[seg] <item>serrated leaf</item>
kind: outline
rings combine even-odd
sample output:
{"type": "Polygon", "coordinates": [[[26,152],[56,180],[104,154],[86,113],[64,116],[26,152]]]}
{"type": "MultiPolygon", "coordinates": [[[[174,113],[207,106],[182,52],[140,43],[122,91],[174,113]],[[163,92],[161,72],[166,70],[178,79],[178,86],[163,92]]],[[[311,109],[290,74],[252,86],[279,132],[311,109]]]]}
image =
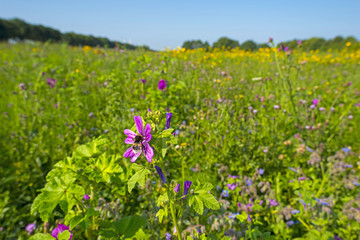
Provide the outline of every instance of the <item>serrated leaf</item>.
{"type": "Polygon", "coordinates": [[[201,185],[198,181],[197,185],[194,191],[194,194],[190,196],[189,201],[189,205],[193,207],[196,212],[201,215],[203,214],[204,206],[205,204],[205,207],[211,209],[216,210],[220,208],[220,206],[218,202],[213,195],[208,192],[213,188],[213,185],[209,183],[205,183],[201,185]]]}
{"type": "Polygon", "coordinates": [[[69,240],[71,235],[71,233],[67,230],[64,231],[58,234],[57,239],[58,240],[69,240]]]}
{"type": "Polygon", "coordinates": [[[138,231],[138,230],[142,228],[146,225],[146,221],[143,217],[137,216],[127,216],[129,217],[120,218],[122,219],[112,222],[104,222],[100,224],[101,226],[101,230],[100,235],[102,236],[106,236],[113,237],[119,239],[122,237],[127,238],[133,237],[138,231]]]}
{"type": "Polygon", "coordinates": [[[35,212],[39,212],[41,217],[44,222],[48,222],[48,220],[55,207],[59,204],[65,213],[70,211],[72,207],[76,204],[76,200],[74,199],[74,195],[80,197],[85,194],[83,188],[77,185],[74,185],[75,179],[73,174],[69,173],[63,174],[65,173],[58,172],[59,177],[54,174],[50,180],[41,191],[41,192],[35,199],[31,207],[31,214],[34,214],[35,212]]]}
{"type": "Polygon", "coordinates": [[[101,175],[105,182],[110,183],[111,181],[111,177],[115,175],[116,174],[123,172],[123,171],[122,167],[118,164],[116,163],[117,157],[118,156],[113,155],[108,157],[104,154],[102,154],[96,161],[95,165],[100,173],[101,171],[101,175]]]}
{"type": "Polygon", "coordinates": [[[137,164],[133,164],[132,168],[136,171],[134,175],[129,179],[128,184],[128,190],[130,194],[132,190],[135,187],[136,183],[140,183],[138,184],[143,187],[145,186],[145,181],[146,175],[147,175],[151,173],[149,170],[142,166],[137,164]]]}
{"type": "Polygon", "coordinates": [[[46,234],[38,233],[34,235],[29,238],[29,240],[54,240],[55,238],[49,234],[46,234]]]}
{"type": "Polygon", "coordinates": [[[157,212],[156,217],[160,218],[159,219],[159,223],[161,223],[164,217],[167,217],[168,214],[166,213],[168,212],[163,209],[161,209],[157,212]]]}
{"type": "Polygon", "coordinates": [[[190,207],[193,206],[193,208],[197,213],[201,215],[203,214],[204,206],[203,202],[202,201],[199,197],[199,195],[194,195],[189,198],[189,205],[190,207]]]}

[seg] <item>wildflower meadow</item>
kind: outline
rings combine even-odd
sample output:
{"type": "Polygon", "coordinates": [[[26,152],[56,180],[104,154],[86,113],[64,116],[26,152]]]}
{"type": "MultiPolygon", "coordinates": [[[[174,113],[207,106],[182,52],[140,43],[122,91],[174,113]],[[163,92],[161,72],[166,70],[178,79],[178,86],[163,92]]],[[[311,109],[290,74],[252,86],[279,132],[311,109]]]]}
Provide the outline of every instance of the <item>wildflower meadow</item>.
{"type": "Polygon", "coordinates": [[[97,239],[242,239],[355,240],[360,238],[360,46],[349,43],[340,50],[304,51],[300,40],[294,49],[284,46],[277,47],[270,38],[270,47],[252,51],[214,48],[187,50],[182,48],[157,52],[144,49],[130,50],[84,46],[76,47],[59,43],[0,43],[0,50],[0,140],[0,239],[58,240],[97,239]]]}

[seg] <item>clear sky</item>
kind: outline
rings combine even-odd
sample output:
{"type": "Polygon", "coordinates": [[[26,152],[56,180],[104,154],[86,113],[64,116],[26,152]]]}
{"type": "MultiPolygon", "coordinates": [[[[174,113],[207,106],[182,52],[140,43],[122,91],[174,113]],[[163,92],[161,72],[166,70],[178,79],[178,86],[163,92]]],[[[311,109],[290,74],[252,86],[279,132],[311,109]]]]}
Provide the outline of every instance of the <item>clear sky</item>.
{"type": "Polygon", "coordinates": [[[166,47],[174,48],[181,45],[185,40],[198,40],[207,41],[211,44],[219,38],[224,36],[237,40],[241,43],[249,39],[261,43],[266,42],[272,36],[276,42],[294,39],[303,39],[316,36],[317,37],[332,38],[338,35],[347,36],[353,36],[360,40],[360,0],[304,0],[300,1],[290,0],[278,0],[268,1],[259,0],[217,1],[209,0],[205,1],[187,0],[178,1],[132,0],[127,1],[115,0],[19,0],[0,0],[0,17],[7,19],[17,17],[33,24],[40,24],[54,28],[64,32],[71,32],[106,37],[110,39],[137,45],[147,45],[154,50],[160,50],[166,47]]]}

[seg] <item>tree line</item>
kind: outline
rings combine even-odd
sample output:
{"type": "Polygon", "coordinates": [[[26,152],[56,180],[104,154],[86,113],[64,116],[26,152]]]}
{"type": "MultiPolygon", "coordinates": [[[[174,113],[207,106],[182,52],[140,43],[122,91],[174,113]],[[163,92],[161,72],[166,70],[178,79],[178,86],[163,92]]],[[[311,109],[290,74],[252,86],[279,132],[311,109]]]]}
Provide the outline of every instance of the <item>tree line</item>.
{"type": "Polygon", "coordinates": [[[20,19],[14,19],[8,20],[0,18],[0,41],[11,39],[26,40],[31,40],[45,42],[45,41],[58,42],[65,42],[71,45],[76,46],[82,46],[87,45],[93,47],[97,46],[104,47],[112,48],[117,47],[121,49],[125,49],[132,50],[139,48],[150,50],[149,46],[136,46],[129,44],[116,41],[112,41],[107,38],[101,37],[95,37],[91,35],[76,34],[72,32],[66,33],[62,33],[55,29],[41,25],[37,25],[29,24],[24,21],[20,19]]]}
{"type": "MultiPolygon", "coordinates": [[[[359,49],[360,45],[357,39],[351,36],[345,38],[341,36],[337,36],[332,39],[326,40],[322,38],[315,37],[303,40],[293,40],[284,42],[280,42],[277,46],[286,46],[290,49],[294,49],[301,46],[302,49],[307,51],[314,50],[320,50],[324,51],[330,49],[335,49],[339,50],[342,49],[351,43],[351,45],[356,45],[359,49]]],[[[271,44],[267,43],[263,43],[259,44],[251,40],[246,41],[241,44],[236,40],[231,39],[227,37],[220,37],[217,41],[213,43],[212,48],[226,48],[230,49],[237,48],[254,51],[260,48],[269,48],[271,44]]],[[[200,40],[190,40],[183,43],[182,47],[187,49],[191,49],[202,48],[207,49],[211,46],[207,41],[203,42],[200,40]]]]}

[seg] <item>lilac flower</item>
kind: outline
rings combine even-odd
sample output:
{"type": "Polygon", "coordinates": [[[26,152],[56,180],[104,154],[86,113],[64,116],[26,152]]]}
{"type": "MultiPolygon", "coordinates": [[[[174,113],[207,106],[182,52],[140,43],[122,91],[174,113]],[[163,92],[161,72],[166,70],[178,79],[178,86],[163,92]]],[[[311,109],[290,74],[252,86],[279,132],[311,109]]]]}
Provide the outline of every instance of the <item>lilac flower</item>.
{"type": "Polygon", "coordinates": [[[259,174],[262,175],[264,174],[264,169],[261,169],[261,167],[258,171],[259,174]]]}
{"type": "Polygon", "coordinates": [[[56,80],[51,78],[47,78],[47,83],[51,88],[55,88],[54,87],[56,83],[56,80]]]}
{"type": "Polygon", "coordinates": [[[22,90],[26,90],[26,87],[24,83],[21,83],[17,86],[22,90]]]}
{"type": "Polygon", "coordinates": [[[247,214],[247,221],[249,222],[253,221],[252,220],[249,214],[247,214]]]}
{"type": "Polygon", "coordinates": [[[32,235],[31,234],[36,228],[36,224],[35,223],[32,223],[28,224],[25,228],[25,229],[28,233],[28,235],[32,235]]]}
{"type": "Polygon", "coordinates": [[[171,240],[171,234],[170,233],[166,233],[165,236],[166,236],[166,240],[171,240]]]}
{"type": "Polygon", "coordinates": [[[343,239],[334,234],[334,240],[341,240],[343,239]]]}
{"type": "Polygon", "coordinates": [[[360,102],[356,104],[355,105],[355,106],[360,107],[360,102]]]}
{"type": "Polygon", "coordinates": [[[239,213],[234,214],[236,213],[232,213],[229,217],[229,219],[235,219],[238,214],[239,216],[239,213]]]}
{"type": "Polygon", "coordinates": [[[227,184],[227,185],[230,191],[231,190],[235,190],[237,188],[237,184],[233,183],[231,184],[227,184]]]}
{"type": "Polygon", "coordinates": [[[164,90],[165,89],[167,85],[166,86],[166,81],[164,79],[160,79],[158,85],[158,89],[160,90],[164,90]]]}
{"type": "Polygon", "coordinates": [[[262,205],[263,201],[264,200],[260,200],[259,205],[262,205]]]}
{"type": "Polygon", "coordinates": [[[68,230],[70,233],[71,234],[69,240],[71,240],[73,235],[69,229],[69,227],[65,225],[61,224],[58,224],[58,227],[53,230],[51,234],[54,238],[58,239],[57,237],[59,233],[61,233],[66,230],[68,230]]]}
{"type": "Polygon", "coordinates": [[[309,107],[312,109],[315,109],[316,106],[313,104],[309,107]]]}
{"type": "Polygon", "coordinates": [[[342,151],[346,153],[349,152],[351,152],[350,148],[346,147],[345,148],[341,148],[342,151]]]}
{"type": "Polygon", "coordinates": [[[353,119],[353,115],[349,115],[348,118],[349,120],[353,119]]]}
{"type": "Polygon", "coordinates": [[[163,184],[166,184],[166,179],[161,168],[157,166],[155,166],[157,172],[163,184]]]}
{"type": "Polygon", "coordinates": [[[274,109],[280,109],[280,106],[278,105],[274,105],[274,109]]]}
{"type": "Polygon", "coordinates": [[[263,152],[266,154],[268,151],[268,149],[264,149],[263,152]]]}
{"type": "Polygon", "coordinates": [[[123,156],[126,158],[131,157],[131,162],[135,162],[142,152],[144,152],[146,158],[151,164],[154,153],[152,147],[147,143],[151,140],[152,136],[151,133],[150,135],[151,129],[150,124],[146,124],[145,129],[144,131],[143,126],[143,122],[140,116],[136,116],[134,117],[136,128],[139,134],[137,134],[132,131],[128,129],[124,129],[124,134],[128,135],[125,141],[126,144],[134,144],[135,141],[141,144],[140,148],[134,149],[135,146],[132,146],[126,150],[123,156]]]}
{"type": "Polygon", "coordinates": [[[186,196],[188,194],[188,190],[189,190],[192,183],[191,181],[185,181],[184,184],[184,189],[183,196],[186,196]]]}
{"type": "Polygon", "coordinates": [[[287,221],[286,223],[288,226],[292,226],[294,223],[294,221],[290,220],[291,221],[287,221]]]}
{"type": "Polygon", "coordinates": [[[301,42],[303,41],[299,40],[297,41],[298,45],[301,45],[303,43],[301,42]]]}
{"type": "Polygon", "coordinates": [[[166,113],[166,123],[165,130],[170,128],[170,123],[172,115],[172,113],[166,113]]]}
{"type": "Polygon", "coordinates": [[[270,199],[269,202],[269,206],[276,206],[279,204],[274,200],[276,199],[270,199]]]}
{"type": "Polygon", "coordinates": [[[316,106],[318,103],[318,99],[313,99],[312,104],[316,106]]]}
{"type": "Polygon", "coordinates": [[[180,184],[176,184],[178,185],[174,188],[175,193],[178,193],[180,189],[180,184]]]}
{"type": "Polygon", "coordinates": [[[85,200],[89,200],[90,198],[91,197],[87,194],[86,193],[83,197],[85,200]]]}
{"type": "Polygon", "coordinates": [[[253,184],[252,180],[247,179],[246,181],[245,181],[248,186],[252,185],[253,184]]]}
{"type": "Polygon", "coordinates": [[[142,83],[146,84],[144,83],[148,82],[144,79],[140,79],[142,83]]]}
{"type": "Polygon", "coordinates": [[[94,115],[93,111],[92,113],[91,111],[88,115],[89,118],[92,118],[94,115]]]}
{"type": "Polygon", "coordinates": [[[320,111],[324,111],[326,109],[324,107],[320,107],[319,109],[320,111]]]}

